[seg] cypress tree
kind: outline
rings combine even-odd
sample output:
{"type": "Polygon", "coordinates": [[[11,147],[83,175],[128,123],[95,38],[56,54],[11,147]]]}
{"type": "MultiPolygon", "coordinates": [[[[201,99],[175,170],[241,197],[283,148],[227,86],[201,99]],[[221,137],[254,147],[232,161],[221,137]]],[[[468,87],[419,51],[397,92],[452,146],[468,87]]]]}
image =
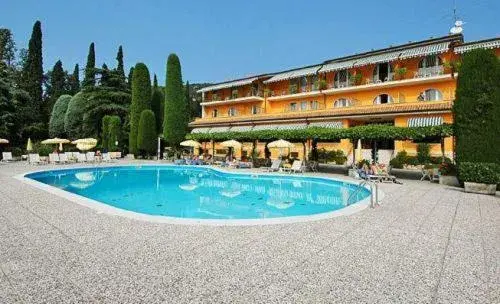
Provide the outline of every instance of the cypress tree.
{"type": "Polygon", "coordinates": [[[138,130],[138,136],[137,140],[138,150],[143,154],[148,155],[154,155],[156,148],[156,142],[157,138],[155,117],[153,111],[149,110],[145,110],[141,112],[138,130]]]}
{"type": "Polygon", "coordinates": [[[61,60],[58,60],[55,64],[50,74],[50,81],[47,89],[47,93],[49,97],[47,106],[48,110],[48,114],[52,112],[52,108],[57,99],[62,95],[66,93],[66,74],[63,68],[61,60]]]}
{"type": "Polygon", "coordinates": [[[164,100],[164,95],[162,91],[158,86],[157,78],[155,73],[154,77],[152,94],[151,101],[151,108],[155,115],[156,121],[156,128],[157,134],[161,134],[163,129],[162,130],[163,126],[164,100]]]}
{"type": "Polygon", "coordinates": [[[65,115],[64,122],[64,129],[67,136],[74,139],[81,138],[85,136],[85,131],[83,125],[83,116],[85,115],[86,105],[89,101],[83,92],[79,92],[71,98],[65,115]]]}
{"type": "Polygon", "coordinates": [[[167,61],[164,113],[163,130],[164,137],[170,146],[177,147],[180,142],[184,140],[187,131],[188,117],[187,109],[183,86],[180,61],[176,54],[170,54],[167,61]]]}
{"type": "Polygon", "coordinates": [[[190,121],[193,116],[190,99],[190,88],[189,81],[186,81],[186,85],[184,87],[184,96],[186,104],[186,110],[188,114],[188,118],[190,121]]]}
{"type": "Polygon", "coordinates": [[[84,79],[82,85],[84,87],[91,87],[95,86],[95,47],[93,42],[92,42],[89,47],[89,52],[87,58],[87,63],[86,63],[84,79]]]}
{"type": "Polygon", "coordinates": [[[500,62],[491,50],[477,49],[469,52],[464,55],[457,82],[456,97],[453,108],[455,127],[457,162],[471,162],[500,163],[500,95],[500,62]]]}
{"type": "Polygon", "coordinates": [[[132,88],[132,82],[134,67],[131,67],[129,71],[129,72],[128,76],[127,81],[130,91],[132,88]]]}
{"type": "Polygon", "coordinates": [[[109,84],[110,76],[110,72],[108,66],[104,63],[102,66],[101,72],[101,76],[100,83],[102,86],[108,86],[109,84]]]}
{"type": "Polygon", "coordinates": [[[41,22],[37,20],[34,25],[31,37],[29,41],[28,53],[23,71],[23,87],[29,94],[31,101],[30,107],[31,109],[29,117],[25,117],[32,123],[38,123],[42,122],[43,112],[43,94],[42,85],[44,76],[43,71],[42,44],[42,37],[41,22]]]}
{"type": "Polygon", "coordinates": [[[80,91],[79,72],[79,66],[80,65],[76,64],[73,72],[69,77],[68,82],[70,93],[71,94],[73,95],[79,92],[80,91]]]}
{"type": "Polygon", "coordinates": [[[151,108],[151,84],[150,75],[147,66],[143,63],[137,63],[134,69],[132,79],[132,101],[130,109],[130,122],[129,145],[129,152],[135,155],[138,151],[137,139],[139,122],[142,111],[151,108]]]}
{"type": "Polygon", "coordinates": [[[117,61],[117,67],[116,69],[119,75],[124,79],[125,77],[124,65],[123,60],[123,50],[121,45],[120,44],[118,51],[116,59],[117,61]]]}
{"type": "Polygon", "coordinates": [[[102,138],[101,144],[103,149],[108,149],[109,147],[109,129],[111,120],[111,116],[109,115],[105,115],[102,119],[101,136],[101,140],[102,138]]]}
{"type": "Polygon", "coordinates": [[[119,116],[114,115],[110,118],[108,130],[109,131],[108,142],[108,151],[114,152],[118,150],[118,146],[115,144],[119,141],[121,132],[121,120],[119,116]]]}

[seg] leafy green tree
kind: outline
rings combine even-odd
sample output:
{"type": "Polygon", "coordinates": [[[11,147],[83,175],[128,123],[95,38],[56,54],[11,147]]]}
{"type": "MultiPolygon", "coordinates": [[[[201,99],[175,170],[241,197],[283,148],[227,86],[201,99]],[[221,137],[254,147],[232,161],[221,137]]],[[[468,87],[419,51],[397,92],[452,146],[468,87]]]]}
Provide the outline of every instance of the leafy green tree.
{"type": "Polygon", "coordinates": [[[118,50],[116,59],[117,61],[117,68],[116,68],[118,75],[124,79],[125,79],[125,75],[123,57],[123,50],[121,45],[120,45],[118,50]]]}
{"type": "Polygon", "coordinates": [[[53,106],[52,111],[49,122],[49,135],[52,137],[57,137],[64,138],[66,135],[65,128],[64,130],[65,117],[69,104],[71,100],[72,96],[68,95],[61,95],[57,100],[53,106]]]}
{"type": "Polygon", "coordinates": [[[131,67],[129,71],[129,73],[127,79],[128,86],[131,91],[132,88],[132,83],[133,75],[134,67],[131,67]]]}
{"type": "Polygon", "coordinates": [[[134,68],[132,80],[132,102],[130,110],[130,122],[129,145],[129,152],[135,155],[138,151],[138,143],[137,145],[139,121],[142,111],[146,110],[151,108],[151,84],[150,75],[147,66],[143,63],[137,63],[134,68]]]}
{"type": "Polygon", "coordinates": [[[456,97],[453,108],[455,127],[457,162],[480,162],[500,164],[500,118],[500,62],[491,50],[477,49],[464,54],[460,71],[457,82],[456,97]]]}
{"type": "Polygon", "coordinates": [[[47,103],[47,107],[48,113],[51,113],[53,105],[56,101],[61,95],[69,93],[68,87],[66,81],[67,77],[67,73],[63,69],[62,63],[59,59],[55,64],[53,68],[48,74],[48,81],[46,87],[47,103]]]}
{"type": "Polygon", "coordinates": [[[90,87],[95,86],[95,71],[96,73],[95,66],[95,46],[93,42],[92,42],[89,47],[89,52],[87,58],[87,63],[86,63],[84,79],[82,85],[84,87],[90,87]]]}
{"type": "Polygon", "coordinates": [[[156,121],[156,126],[157,134],[161,134],[163,130],[163,126],[164,104],[164,95],[162,91],[158,86],[157,78],[155,73],[154,77],[152,93],[151,102],[151,108],[155,115],[156,121]]]}
{"type": "Polygon", "coordinates": [[[170,146],[174,147],[178,147],[179,143],[184,140],[186,135],[189,116],[186,110],[187,109],[182,78],[180,61],[176,54],[170,54],[167,61],[165,96],[163,130],[164,137],[170,146]]]}
{"type": "Polygon", "coordinates": [[[102,126],[101,131],[102,129],[101,136],[101,144],[103,149],[108,149],[109,147],[109,129],[110,125],[111,117],[110,115],[105,115],[102,119],[102,126]]]}
{"type": "Polygon", "coordinates": [[[117,143],[121,140],[121,120],[119,116],[114,115],[110,118],[108,130],[109,132],[108,141],[109,139],[108,146],[108,151],[118,151],[118,147],[117,143]]]}
{"type": "Polygon", "coordinates": [[[154,155],[156,150],[156,142],[157,138],[155,117],[153,111],[149,110],[143,110],[141,113],[139,122],[137,142],[138,149],[142,155],[154,155]]]}
{"type": "Polygon", "coordinates": [[[74,96],[71,99],[68,105],[64,120],[64,128],[67,136],[74,139],[85,137],[86,133],[84,132],[83,123],[83,117],[85,113],[88,100],[83,92],[79,92],[74,96]]]}
{"type": "Polygon", "coordinates": [[[40,21],[36,21],[33,27],[32,34],[30,39],[26,61],[23,70],[23,82],[22,86],[28,93],[30,97],[30,104],[26,106],[30,109],[27,117],[24,117],[26,126],[31,129],[36,127],[37,131],[33,135],[38,137],[39,126],[34,126],[32,125],[43,123],[43,115],[44,111],[43,98],[43,91],[42,87],[44,76],[43,70],[42,47],[42,36],[41,23],[40,21]]]}
{"type": "Polygon", "coordinates": [[[110,72],[108,66],[104,63],[103,62],[102,68],[100,72],[101,76],[100,80],[100,84],[103,86],[109,86],[110,76],[110,72]]]}
{"type": "Polygon", "coordinates": [[[16,49],[15,44],[11,30],[6,28],[0,28],[0,61],[4,61],[7,66],[11,66],[14,63],[15,59],[15,55],[16,49]]]}
{"type": "Polygon", "coordinates": [[[0,138],[10,138],[14,124],[15,105],[13,101],[12,83],[10,78],[8,74],[8,70],[6,64],[0,61],[0,138]]]}
{"type": "Polygon", "coordinates": [[[77,63],[74,68],[74,70],[72,74],[68,76],[68,80],[67,80],[69,88],[69,94],[71,94],[73,95],[79,92],[80,90],[79,71],[79,66],[77,63]]]}

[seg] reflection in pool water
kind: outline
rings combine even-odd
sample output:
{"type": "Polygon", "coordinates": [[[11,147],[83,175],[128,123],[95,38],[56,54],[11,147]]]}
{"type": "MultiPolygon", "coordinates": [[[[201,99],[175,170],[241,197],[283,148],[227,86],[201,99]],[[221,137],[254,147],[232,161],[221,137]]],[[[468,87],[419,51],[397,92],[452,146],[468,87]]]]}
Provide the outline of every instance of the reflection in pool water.
{"type": "MultiPolygon", "coordinates": [[[[146,214],[187,218],[212,219],[244,219],[269,218],[317,214],[336,210],[346,207],[348,198],[357,186],[327,179],[279,175],[256,175],[223,173],[209,168],[197,167],[155,166],[125,166],[58,170],[41,172],[26,175],[30,178],[100,202],[120,208],[146,214]]],[[[366,189],[357,193],[351,203],[365,198],[370,194],[366,189]]]]}

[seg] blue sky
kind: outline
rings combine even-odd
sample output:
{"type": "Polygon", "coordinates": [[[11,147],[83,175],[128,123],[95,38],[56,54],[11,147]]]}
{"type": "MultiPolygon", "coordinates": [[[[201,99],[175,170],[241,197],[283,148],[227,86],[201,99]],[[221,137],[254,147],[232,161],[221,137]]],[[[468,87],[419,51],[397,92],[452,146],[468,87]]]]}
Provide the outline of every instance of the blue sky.
{"type": "MultiPolygon", "coordinates": [[[[65,68],[71,71],[76,62],[84,67],[90,42],[95,42],[98,66],[105,62],[110,66],[114,66],[118,45],[123,44],[126,69],[140,61],[146,63],[152,73],[158,74],[160,83],[164,83],[166,59],[169,53],[176,52],[180,58],[183,70],[183,79],[192,82],[217,82],[259,73],[271,72],[320,62],[327,59],[407,42],[446,35],[453,22],[452,12],[454,0],[385,1],[298,1],[290,0],[217,1],[105,0],[67,1],[3,0],[0,12],[0,26],[12,29],[18,48],[27,46],[33,23],[38,19],[42,22],[44,66],[46,70],[52,67],[56,60],[61,59],[65,68]]],[[[456,0],[459,16],[465,21],[464,34],[467,41],[500,36],[500,0],[456,0]]]]}

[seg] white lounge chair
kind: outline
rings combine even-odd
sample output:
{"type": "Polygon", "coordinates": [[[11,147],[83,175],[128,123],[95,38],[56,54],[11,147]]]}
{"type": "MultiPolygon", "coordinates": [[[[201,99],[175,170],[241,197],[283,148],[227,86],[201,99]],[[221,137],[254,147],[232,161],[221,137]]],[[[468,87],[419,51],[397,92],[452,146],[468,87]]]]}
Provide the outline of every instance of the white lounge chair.
{"type": "MultiPolygon", "coordinates": [[[[65,152],[64,155],[65,155],[64,158],[65,158],[67,163],[72,162],[76,162],[77,158],[77,157],[74,152],[65,152]]],[[[61,158],[61,155],[60,156],[61,158]]]]}
{"type": "Polygon", "coordinates": [[[95,162],[95,152],[87,152],[86,154],[87,162],[95,162]]]}
{"type": "Polygon", "coordinates": [[[69,163],[68,155],[64,153],[60,153],[62,154],[59,154],[59,159],[60,163],[69,163]]]}
{"type": "Polygon", "coordinates": [[[13,161],[12,153],[10,152],[2,152],[2,162],[9,162],[13,161]]]}
{"type": "Polygon", "coordinates": [[[272,166],[263,168],[264,171],[267,172],[274,172],[279,171],[281,164],[282,161],[279,159],[275,159],[277,160],[273,160],[271,165],[272,166]]]}
{"type": "Polygon", "coordinates": [[[59,154],[55,153],[50,153],[49,156],[49,162],[52,163],[60,163],[60,161],[59,154]]]}
{"type": "Polygon", "coordinates": [[[78,153],[77,156],[77,161],[80,162],[87,162],[87,160],[86,155],[82,153],[78,153]]]}
{"type": "Polygon", "coordinates": [[[105,162],[110,162],[112,161],[110,153],[103,153],[102,156],[102,161],[105,162]]]}
{"type": "Polygon", "coordinates": [[[302,172],[303,172],[303,168],[302,163],[304,163],[300,160],[295,160],[290,168],[282,168],[283,172],[293,173],[302,172]]]}
{"type": "Polygon", "coordinates": [[[29,154],[28,159],[29,163],[32,164],[41,164],[43,163],[40,158],[39,154],[29,154]]]}

